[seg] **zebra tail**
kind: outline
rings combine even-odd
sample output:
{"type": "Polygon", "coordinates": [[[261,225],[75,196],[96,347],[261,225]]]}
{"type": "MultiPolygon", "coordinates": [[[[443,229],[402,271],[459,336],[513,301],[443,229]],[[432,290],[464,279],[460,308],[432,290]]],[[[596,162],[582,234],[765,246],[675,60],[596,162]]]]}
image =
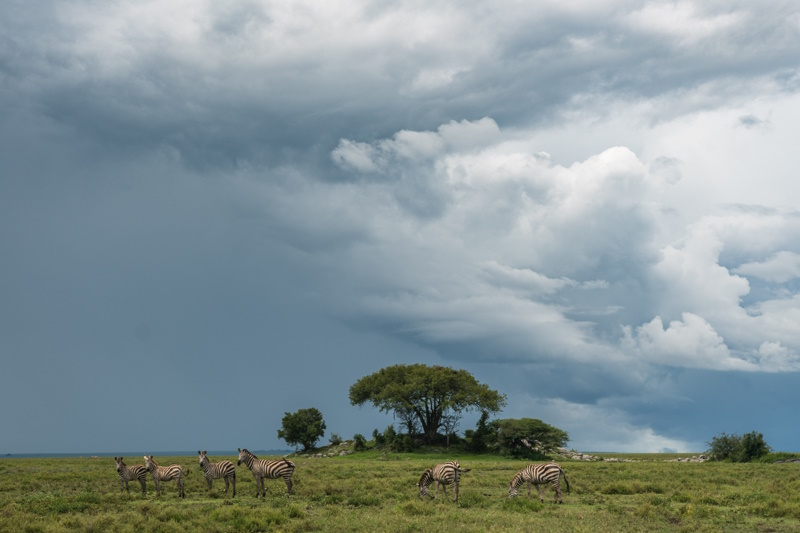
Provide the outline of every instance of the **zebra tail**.
{"type": "Polygon", "coordinates": [[[570,493],[570,486],[568,480],[564,471],[562,470],[564,469],[559,468],[561,472],[562,476],[563,475],[567,490],[568,493],[570,493]]]}

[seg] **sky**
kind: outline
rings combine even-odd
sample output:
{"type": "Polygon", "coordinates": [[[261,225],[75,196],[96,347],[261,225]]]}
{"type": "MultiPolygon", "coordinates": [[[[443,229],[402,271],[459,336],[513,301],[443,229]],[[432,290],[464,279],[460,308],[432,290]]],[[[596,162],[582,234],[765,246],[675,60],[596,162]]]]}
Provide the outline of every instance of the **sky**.
{"type": "MultiPolygon", "coordinates": [[[[423,363],[464,369],[508,398],[500,418],[536,417],[569,433],[569,447],[584,451],[701,452],[717,434],[759,432],[776,451],[800,451],[800,190],[796,149],[800,133],[800,6],[797,2],[592,0],[387,2],[352,1],[6,0],[0,6],[0,422],[0,453],[59,453],[287,448],[276,436],[284,413],[316,406],[332,432],[346,438],[394,423],[392,415],[349,404],[348,390],[359,378],[393,364],[423,363]]],[[[463,417],[459,431],[475,427],[476,413],[463,417]]]]}

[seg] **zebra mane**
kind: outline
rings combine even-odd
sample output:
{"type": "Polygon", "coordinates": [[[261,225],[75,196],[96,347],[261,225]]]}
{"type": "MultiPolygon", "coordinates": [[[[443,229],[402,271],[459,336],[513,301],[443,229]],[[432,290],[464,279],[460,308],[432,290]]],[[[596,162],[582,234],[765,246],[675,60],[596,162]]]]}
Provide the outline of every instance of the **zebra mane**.
{"type": "Polygon", "coordinates": [[[246,453],[248,455],[255,459],[259,458],[258,457],[247,449],[245,448],[241,450],[246,453]]]}
{"type": "Polygon", "coordinates": [[[431,477],[431,475],[433,468],[429,468],[425,470],[425,471],[422,475],[418,483],[418,486],[422,486],[423,482],[427,479],[431,477]]]}
{"type": "Polygon", "coordinates": [[[510,486],[515,488],[519,488],[524,482],[523,470],[516,473],[514,477],[512,479],[510,483],[510,486]]]}

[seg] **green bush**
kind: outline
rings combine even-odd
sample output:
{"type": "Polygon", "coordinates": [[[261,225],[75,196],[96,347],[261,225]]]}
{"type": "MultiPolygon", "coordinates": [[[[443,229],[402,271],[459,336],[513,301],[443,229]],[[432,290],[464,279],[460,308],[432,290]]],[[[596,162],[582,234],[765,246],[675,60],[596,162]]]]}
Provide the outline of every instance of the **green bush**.
{"type": "Polygon", "coordinates": [[[362,451],[366,450],[367,446],[366,444],[366,440],[364,436],[360,434],[356,434],[353,436],[354,446],[354,451],[362,451]]]}
{"type": "Polygon", "coordinates": [[[569,439],[566,432],[537,419],[523,418],[521,419],[504,419],[492,421],[490,425],[494,430],[497,442],[502,452],[511,454],[516,457],[522,457],[535,460],[547,458],[547,454],[554,452],[558,447],[565,446],[569,439]]]}
{"type": "Polygon", "coordinates": [[[710,446],[707,452],[713,460],[720,461],[743,462],[749,462],[760,458],[767,455],[771,450],[765,441],[762,434],[753,431],[744,435],[722,433],[712,438],[711,442],[707,443],[710,446]]]}

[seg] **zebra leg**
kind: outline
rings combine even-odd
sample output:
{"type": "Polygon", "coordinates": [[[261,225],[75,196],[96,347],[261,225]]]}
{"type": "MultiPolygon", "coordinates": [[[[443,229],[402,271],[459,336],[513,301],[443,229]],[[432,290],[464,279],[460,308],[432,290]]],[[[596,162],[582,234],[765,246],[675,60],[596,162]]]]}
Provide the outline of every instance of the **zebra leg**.
{"type": "Polygon", "coordinates": [[[179,498],[181,498],[185,497],[184,490],[184,485],[181,477],[177,477],[179,478],[176,478],[176,483],[178,488],[178,492],[179,498]]]}
{"type": "Polygon", "coordinates": [[[438,495],[439,483],[438,481],[434,481],[435,485],[435,499],[439,500],[438,499],[438,495]]]}
{"type": "Polygon", "coordinates": [[[290,494],[293,486],[293,483],[290,477],[285,477],[284,480],[287,487],[287,495],[290,494]]]}
{"type": "MultiPolygon", "coordinates": [[[[236,478],[235,471],[232,477],[233,493],[232,497],[235,497],[236,493],[236,478]]],[[[227,488],[226,489],[227,491],[227,488]]]]}
{"type": "Polygon", "coordinates": [[[535,487],[539,496],[541,503],[545,502],[544,501],[543,498],[539,484],[534,484],[535,487]]]}
{"type": "Polygon", "coordinates": [[[227,496],[229,486],[229,482],[228,477],[223,477],[223,478],[225,482],[225,495],[227,496]]]}
{"type": "Polygon", "coordinates": [[[127,486],[128,484],[127,480],[122,480],[124,479],[120,478],[121,490],[121,492],[125,492],[127,490],[127,486]]]}
{"type": "Polygon", "coordinates": [[[146,483],[144,479],[140,477],[139,481],[141,485],[142,489],[142,492],[143,496],[146,496],[146,483]]]}
{"type": "Polygon", "coordinates": [[[561,494],[560,485],[558,481],[557,480],[554,484],[555,489],[556,493],[555,502],[553,503],[561,504],[562,502],[561,494]]]}
{"type": "Polygon", "coordinates": [[[527,494],[528,498],[530,498],[531,490],[531,481],[529,480],[527,480],[527,494]]]}
{"type": "Polygon", "coordinates": [[[459,492],[459,483],[457,482],[455,482],[454,487],[454,496],[455,494],[454,502],[456,502],[457,504],[459,492]]]}
{"type": "MultiPolygon", "coordinates": [[[[209,477],[206,478],[208,488],[209,493],[212,489],[212,479],[209,477]]],[[[227,484],[227,481],[226,482],[227,484]]]]}
{"type": "Polygon", "coordinates": [[[157,496],[160,496],[160,481],[157,479],[154,480],[156,486],[157,496]]]}

